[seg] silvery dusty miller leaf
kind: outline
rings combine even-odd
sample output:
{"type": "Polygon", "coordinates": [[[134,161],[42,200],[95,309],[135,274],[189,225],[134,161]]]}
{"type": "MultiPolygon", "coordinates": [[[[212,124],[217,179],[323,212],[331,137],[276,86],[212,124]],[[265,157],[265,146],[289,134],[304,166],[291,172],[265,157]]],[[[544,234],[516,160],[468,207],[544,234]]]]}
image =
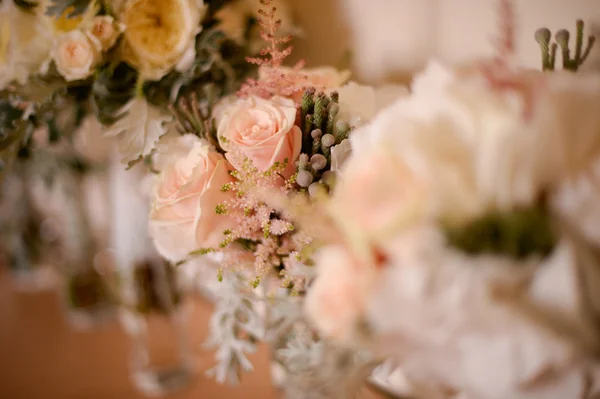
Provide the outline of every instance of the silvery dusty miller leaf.
{"type": "Polygon", "coordinates": [[[151,153],[160,137],[167,132],[163,124],[172,118],[164,114],[158,109],[152,106],[143,98],[134,98],[123,107],[119,113],[122,117],[105,131],[105,135],[109,137],[116,137],[118,141],[118,148],[119,152],[123,157],[122,162],[128,163],[151,153]]]}

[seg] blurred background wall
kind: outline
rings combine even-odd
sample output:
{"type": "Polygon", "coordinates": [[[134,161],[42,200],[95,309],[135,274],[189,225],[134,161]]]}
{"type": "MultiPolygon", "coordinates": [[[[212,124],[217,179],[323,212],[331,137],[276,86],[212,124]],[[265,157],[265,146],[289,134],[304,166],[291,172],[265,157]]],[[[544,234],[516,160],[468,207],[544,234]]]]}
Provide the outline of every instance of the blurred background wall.
{"type": "MultiPolygon", "coordinates": [[[[391,76],[396,80],[405,81],[432,56],[451,63],[460,63],[492,54],[492,41],[497,31],[496,8],[497,0],[290,0],[296,19],[304,31],[304,37],[295,40],[296,58],[305,57],[310,66],[325,64],[337,65],[344,57],[345,51],[352,50],[354,78],[364,82],[379,82],[391,76]]],[[[583,18],[588,33],[594,31],[600,41],[600,0],[514,0],[517,17],[518,58],[525,67],[540,68],[540,50],[533,37],[534,33],[539,27],[546,26],[554,32],[562,28],[574,30],[576,18],[583,18]]],[[[600,67],[600,43],[597,43],[587,64],[587,68],[600,67]]]]}

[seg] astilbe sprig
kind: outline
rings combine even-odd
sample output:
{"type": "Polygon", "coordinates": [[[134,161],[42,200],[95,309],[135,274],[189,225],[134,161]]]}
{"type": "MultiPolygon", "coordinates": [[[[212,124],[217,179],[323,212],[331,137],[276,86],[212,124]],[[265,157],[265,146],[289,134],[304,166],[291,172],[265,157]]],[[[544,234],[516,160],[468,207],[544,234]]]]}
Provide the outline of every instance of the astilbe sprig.
{"type": "Polygon", "coordinates": [[[516,67],[514,63],[516,48],[516,27],[514,5],[514,0],[498,0],[499,26],[499,31],[498,38],[495,43],[496,52],[495,56],[491,62],[484,62],[479,65],[479,70],[486,80],[491,89],[500,92],[511,92],[520,95],[524,103],[522,116],[525,121],[529,120],[532,116],[536,100],[542,87],[541,80],[532,79],[528,80],[523,78],[522,70],[516,67]]]}
{"type": "Polygon", "coordinates": [[[277,37],[276,35],[281,26],[282,21],[276,18],[277,7],[273,7],[269,9],[265,7],[271,6],[272,0],[261,0],[261,4],[266,8],[257,10],[260,16],[257,21],[263,29],[260,33],[261,38],[267,43],[267,47],[263,48],[260,52],[261,57],[247,57],[246,60],[251,63],[259,65],[268,65],[273,67],[277,67],[281,66],[283,62],[292,52],[292,45],[282,50],[279,47],[288,43],[292,40],[292,36],[288,35],[283,37],[277,37]]]}
{"type": "Polygon", "coordinates": [[[291,35],[278,37],[277,33],[281,26],[281,20],[276,17],[277,7],[271,7],[272,0],[260,0],[264,8],[259,10],[258,22],[262,29],[260,35],[267,45],[261,50],[259,57],[246,57],[247,62],[258,65],[262,76],[258,79],[247,79],[238,92],[238,96],[244,98],[252,95],[267,99],[277,95],[287,97],[304,89],[308,77],[301,70],[304,65],[304,61],[299,61],[293,68],[282,70],[283,61],[292,53],[293,47],[287,44],[292,40],[291,35]],[[280,49],[283,45],[287,45],[284,49],[280,49]]]}
{"type": "Polygon", "coordinates": [[[235,220],[234,227],[223,232],[223,239],[218,248],[205,248],[197,251],[198,255],[213,252],[223,252],[222,268],[237,268],[251,264],[257,277],[251,283],[255,287],[268,277],[278,277],[283,287],[292,289],[295,294],[301,290],[304,282],[303,276],[286,273],[301,259],[298,255],[311,240],[306,234],[296,231],[295,227],[282,212],[278,212],[264,201],[260,193],[266,190],[275,190],[282,195],[289,193],[294,187],[294,177],[286,180],[282,175],[289,161],[276,163],[265,171],[258,170],[249,159],[245,158],[240,169],[229,172],[235,179],[232,183],[223,184],[221,191],[233,193],[232,199],[216,206],[214,211],[221,215],[227,215],[235,220]]]}
{"type": "Polygon", "coordinates": [[[515,36],[516,32],[515,15],[513,0],[500,0],[498,6],[498,10],[500,27],[499,36],[496,41],[496,62],[502,65],[509,65],[511,62],[516,50],[516,41],[515,36]]]}

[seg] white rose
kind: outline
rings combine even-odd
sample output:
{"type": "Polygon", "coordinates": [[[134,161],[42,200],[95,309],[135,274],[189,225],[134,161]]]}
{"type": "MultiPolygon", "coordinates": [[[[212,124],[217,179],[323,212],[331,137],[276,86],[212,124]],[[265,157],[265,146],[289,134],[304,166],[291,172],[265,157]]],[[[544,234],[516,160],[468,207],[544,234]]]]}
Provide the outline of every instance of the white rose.
{"type": "Polygon", "coordinates": [[[489,209],[509,209],[516,206],[525,206],[538,199],[541,193],[552,188],[562,180],[589,168],[600,152],[600,116],[596,110],[600,105],[600,76],[518,73],[511,77],[513,86],[521,90],[493,90],[481,74],[460,75],[433,63],[414,83],[412,96],[401,99],[383,111],[370,123],[352,135],[351,140],[354,148],[387,147],[423,184],[431,194],[422,204],[422,211],[431,215],[446,216],[460,220],[480,214],[489,209]]]}
{"type": "Polygon", "coordinates": [[[60,74],[68,81],[84,79],[91,76],[100,59],[101,44],[95,37],[86,35],[78,29],[67,33],[59,38],[52,52],[52,57],[60,74]]]}
{"type": "Polygon", "coordinates": [[[471,256],[446,247],[443,235],[435,225],[427,224],[413,229],[389,241],[386,247],[390,261],[368,301],[367,319],[377,338],[374,345],[384,342],[384,355],[395,357],[411,381],[449,387],[481,399],[514,398],[571,397],[585,388],[583,376],[587,371],[584,351],[579,348],[582,341],[565,337],[584,337],[593,323],[591,318],[586,318],[580,298],[586,297],[577,288],[577,259],[574,249],[566,240],[561,242],[551,257],[521,261],[491,255],[471,256]],[[538,378],[552,369],[552,378],[538,378]],[[579,376],[571,385],[573,373],[579,376]],[[528,288],[524,281],[532,281],[528,288]],[[518,305],[527,301],[527,307],[518,305]],[[560,330],[569,334],[556,334],[560,330]]]}

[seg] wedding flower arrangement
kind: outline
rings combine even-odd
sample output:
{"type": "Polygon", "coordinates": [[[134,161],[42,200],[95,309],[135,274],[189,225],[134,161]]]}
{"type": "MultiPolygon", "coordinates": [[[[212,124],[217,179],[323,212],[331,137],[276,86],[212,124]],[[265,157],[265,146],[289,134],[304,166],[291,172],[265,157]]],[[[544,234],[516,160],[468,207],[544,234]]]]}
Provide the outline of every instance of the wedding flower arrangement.
{"type": "MultiPolygon", "coordinates": [[[[500,0],[501,34],[496,58],[454,68],[432,61],[408,89],[392,85],[376,88],[351,82],[349,72],[330,67],[307,69],[303,62],[286,66],[293,31],[284,2],[175,0],[4,0],[0,5],[0,167],[10,172],[47,147],[73,146],[78,150],[57,152],[72,166],[100,162],[84,148],[96,147],[92,131],[114,141],[124,168],[146,168],[154,183],[149,198],[148,232],[158,252],[170,265],[142,265],[133,276],[142,288],[163,276],[169,304],[180,303],[173,270],[187,263],[211,270],[221,283],[208,344],[217,348],[216,365],[210,372],[220,381],[235,381],[252,366],[247,356],[261,339],[272,343],[290,397],[301,397],[307,389],[320,398],[349,397],[378,364],[401,370],[408,382],[404,393],[426,398],[591,398],[598,388],[600,333],[598,322],[599,246],[600,74],[580,69],[595,42],[592,36],[585,44],[583,22],[577,21],[574,51],[566,29],[553,34],[545,28],[534,33],[542,53],[542,71],[524,70],[514,63],[514,15],[510,0],[500,0]],[[556,67],[559,52],[563,69],[556,67]]],[[[150,290],[141,289],[136,305],[140,311],[166,310],[150,290]]]]}

